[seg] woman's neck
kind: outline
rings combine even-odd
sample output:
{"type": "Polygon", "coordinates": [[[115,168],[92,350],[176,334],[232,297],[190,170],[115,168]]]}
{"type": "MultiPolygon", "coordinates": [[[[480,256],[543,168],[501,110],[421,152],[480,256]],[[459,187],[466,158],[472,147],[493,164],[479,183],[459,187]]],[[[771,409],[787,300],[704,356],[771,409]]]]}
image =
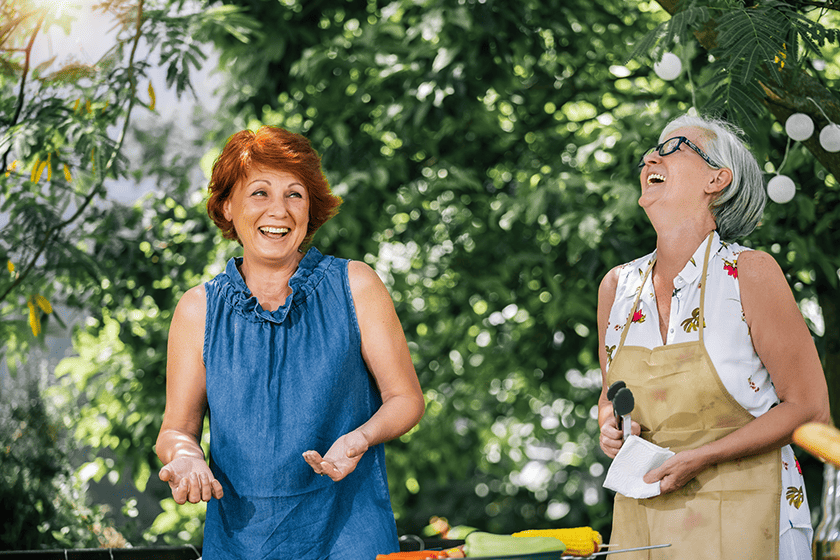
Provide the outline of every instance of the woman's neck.
{"type": "Polygon", "coordinates": [[[685,224],[685,227],[676,227],[663,231],[657,230],[656,261],[656,275],[667,280],[673,280],[683,269],[703,241],[708,238],[709,234],[715,229],[713,224],[697,228],[698,224],[685,224]]]}
{"type": "Polygon", "coordinates": [[[280,264],[263,262],[257,259],[249,259],[245,255],[239,270],[251,294],[256,297],[262,307],[267,311],[274,311],[285,303],[286,299],[291,293],[289,283],[304,255],[297,252],[296,258],[280,264]]]}

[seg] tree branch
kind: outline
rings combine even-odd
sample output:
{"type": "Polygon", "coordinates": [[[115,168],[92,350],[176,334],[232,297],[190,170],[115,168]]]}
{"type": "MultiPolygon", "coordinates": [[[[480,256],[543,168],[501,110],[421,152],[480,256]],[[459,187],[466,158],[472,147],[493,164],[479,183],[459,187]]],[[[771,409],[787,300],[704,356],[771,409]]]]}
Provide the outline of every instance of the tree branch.
{"type": "MultiPolygon", "coordinates": [[[[822,113],[814,103],[818,103],[834,124],[840,122],[840,106],[832,92],[812,76],[802,70],[791,65],[761,69],[766,76],[768,72],[778,72],[779,76],[775,79],[758,80],[766,96],[760,100],[780,123],[784,123],[791,114],[798,112],[808,114],[819,128],[828,124],[822,113]],[[781,82],[782,86],[768,85],[781,82]]],[[[804,144],[814,156],[835,178],[840,179],[840,152],[834,153],[825,151],[820,144],[817,135],[812,135],[804,144]]],[[[701,46],[710,51],[717,46],[717,34],[715,30],[715,22],[712,20],[702,25],[694,34],[701,46]]],[[[664,9],[673,16],[677,10],[677,0],[657,0],[664,9]]]]}
{"type": "MultiPolygon", "coordinates": [[[[24,49],[25,54],[25,58],[17,104],[15,111],[8,128],[10,130],[16,125],[22,111],[25,99],[25,87],[31,61],[31,52],[36,38],[44,21],[44,16],[41,16],[38,21],[29,40],[28,46],[24,49]]],[[[1,170],[5,170],[7,165],[8,156],[12,148],[11,143],[9,147],[3,155],[1,170]]]]}
{"type": "Polygon", "coordinates": [[[11,292],[24,281],[34,268],[37,261],[45,251],[48,244],[55,234],[63,229],[80,217],[103,187],[104,182],[120,151],[126,136],[136,96],[136,82],[133,63],[141,35],[141,31],[143,12],[143,0],[138,2],[138,11],[132,47],[128,63],[128,70],[130,89],[129,103],[126,111],[125,120],[118,139],[104,168],[100,174],[99,183],[94,185],[73,214],[65,220],[47,229],[39,246],[30,260],[11,285],[0,294],[0,302],[4,301],[11,292]]]}

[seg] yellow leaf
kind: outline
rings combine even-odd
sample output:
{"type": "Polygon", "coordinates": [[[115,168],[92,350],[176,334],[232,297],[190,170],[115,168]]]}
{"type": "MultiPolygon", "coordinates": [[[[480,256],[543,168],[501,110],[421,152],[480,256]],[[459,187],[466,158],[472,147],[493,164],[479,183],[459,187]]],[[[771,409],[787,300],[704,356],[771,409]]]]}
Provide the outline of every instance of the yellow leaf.
{"type": "Polygon", "coordinates": [[[7,168],[8,171],[13,171],[17,168],[18,162],[19,164],[18,160],[13,160],[11,163],[7,168]]]}
{"type": "Polygon", "coordinates": [[[34,336],[38,337],[41,332],[41,324],[40,319],[34,306],[31,300],[28,302],[29,312],[29,324],[34,336]]]}
{"type": "Polygon", "coordinates": [[[10,273],[14,273],[15,269],[15,266],[13,262],[9,260],[7,263],[7,268],[10,273]]]}
{"type": "Polygon", "coordinates": [[[80,98],[76,100],[73,107],[73,111],[75,112],[78,110],[80,103],[81,99],[80,98]]]}
{"type": "Polygon", "coordinates": [[[65,180],[68,182],[72,182],[72,176],[69,168],[65,163],[63,166],[65,180]]]}
{"type": "Polygon", "coordinates": [[[92,111],[91,106],[91,102],[90,100],[86,100],[86,111],[89,115],[92,111]]]}
{"type": "Polygon", "coordinates": [[[150,98],[149,109],[153,111],[155,110],[156,98],[155,91],[151,82],[149,82],[148,89],[148,93],[150,98]]]}
{"type": "Polygon", "coordinates": [[[47,163],[47,182],[51,181],[52,177],[52,175],[51,154],[48,154],[47,163]]]}
{"type": "Polygon", "coordinates": [[[37,169],[34,174],[32,181],[36,183],[39,182],[42,175],[47,166],[47,161],[42,161],[37,167],[37,169]]]}
{"type": "Polygon", "coordinates": [[[36,156],[34,161],[33,164],[30,178],[31,182],[36,182],[36,179],[35,179],[39,165],[40,159],[39,161],[39,157],[36,156]]]}
{"type": "Polygon", "coordinates": [[[52,313],[53,309],[49,301],[43,296],[39,294],[35,296],[35,304],[43,311],[48,314],[52,313]]]}

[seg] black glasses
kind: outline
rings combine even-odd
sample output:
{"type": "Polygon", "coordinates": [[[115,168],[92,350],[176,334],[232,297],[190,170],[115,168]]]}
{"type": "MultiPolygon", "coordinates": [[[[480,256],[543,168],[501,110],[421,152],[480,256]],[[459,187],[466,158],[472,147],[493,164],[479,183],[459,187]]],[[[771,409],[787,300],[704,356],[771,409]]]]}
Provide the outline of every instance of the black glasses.
{"type": "Polygon", "coordinates": [[[664,157],[680,149],[680,144],[686,144],[704,159],[705,162],[715,169],[723,167],[713,162],[710,157],[703,152],[704,151],[684,136],[677,136],[671,138],[660,144],[646,151],[639,164],[639,170],[645,166],[644,158],[654,152],[658,152],[660,156],[664,157]]]}

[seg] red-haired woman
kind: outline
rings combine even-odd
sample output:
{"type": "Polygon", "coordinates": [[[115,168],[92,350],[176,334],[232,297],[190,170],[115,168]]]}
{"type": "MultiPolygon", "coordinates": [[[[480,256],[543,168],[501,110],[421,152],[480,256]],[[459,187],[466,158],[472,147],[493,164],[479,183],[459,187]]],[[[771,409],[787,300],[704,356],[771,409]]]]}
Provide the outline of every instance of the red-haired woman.
{"type": "Polygon", "coordinates": [[[423,398],[401,326],[386,288],[374,271],[363,263],[323,255],[314,247],[303,252],[319,227],[335,214],[341,200],[332,194],[321,169],[319,157],[306,138],[279,128],[261,127],[257,132],[243,131],[232,136],[213,167],[207,212],[226,237],[240,242],[244,254],[229,261],[223,274],[186,292],[175,309],[169,335],[166,410],[155,450],[164,464],[159,478],[169,482],[176,503],[208,501],[203,548],[203,559],[355,559],[398,550],[396,530],[388,492],[382,443],[405,433],[419,422],[424,410],[423,398]],[[209,467],[199,444],[205,412],[209,412],[211,440],[209,467]]]}

